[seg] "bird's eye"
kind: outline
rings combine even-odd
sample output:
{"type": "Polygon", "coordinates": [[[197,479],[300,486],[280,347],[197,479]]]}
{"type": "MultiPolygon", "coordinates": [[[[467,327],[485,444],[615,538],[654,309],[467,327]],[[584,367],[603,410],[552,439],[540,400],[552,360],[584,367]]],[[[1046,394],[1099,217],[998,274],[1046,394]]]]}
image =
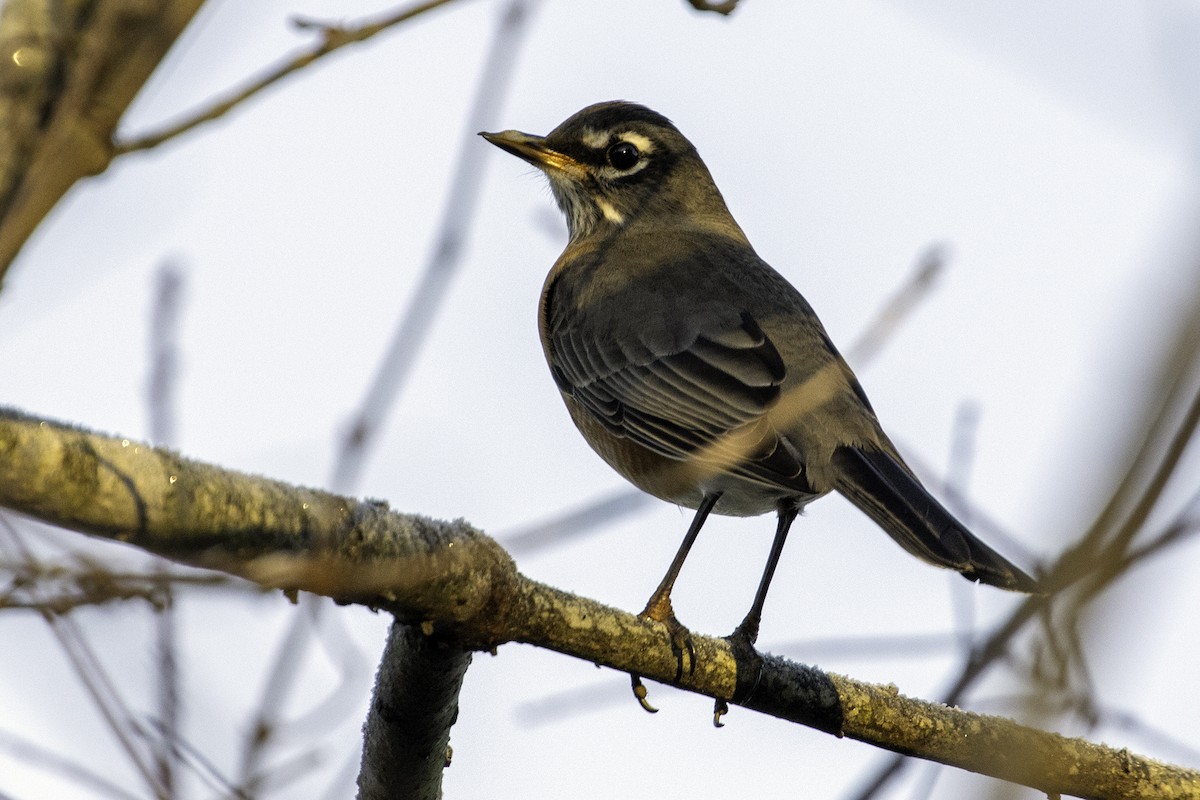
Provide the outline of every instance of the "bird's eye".
{"type": "Polygon", "coordinates": [[[607,151],[607,159],[614,168],[624,171],[633,167],[640,160],[640,153],[636,146],[626,140],[613,144],[607,151]]]}

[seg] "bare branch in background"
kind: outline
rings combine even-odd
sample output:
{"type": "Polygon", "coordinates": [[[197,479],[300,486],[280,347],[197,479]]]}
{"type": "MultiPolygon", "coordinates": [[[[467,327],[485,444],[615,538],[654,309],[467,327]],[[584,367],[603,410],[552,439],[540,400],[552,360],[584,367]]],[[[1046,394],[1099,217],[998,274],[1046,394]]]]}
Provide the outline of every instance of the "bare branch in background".
{"type": "Polygon", "coordinates": [[[160,571],[134,572],[114,571],[103,565],[86,562],[77,566],[22,561],[6,558],[0,560],[0,572],[8,576],[8,586],[0,595],[0,611],[7,609],[32,610],[61,615],[80,607],[101,605],[118,601],[140,600],[158,609],[162,598],[162,582],[168,579],[178,587],[215,589],[222,592],[262,592],[257,587],[219,574],[184,571],[175,568],[165,577],[160,571]]]}
{"type": "Polygon", "coordinates": [[[947,259],[945,245],[935,244],[928,247],[918,260],[913,272],[905,283],[898,287],[860,335],[847,351],[847,359],[857,367],[872,361],[883,347],[894,335],[900,324],[910,316],[920,302],[926,298],[935,286],[937,280],[944,271],[947,259]]]}
{"type": "Polygon", "coordinates": [[[319,32],[321,38],[316,44],[266,70],[263,74],[234,89],[200,109],[189,114],[182,120],[157,132],[137,136],[113,145],[114,154],[119,155],[155,147],[203,124],[218,119],[284,78],[291,76],[326,56],[348,45],[359,43],[388,30],[399,24],[450,3],[455,0],[430,0],[388,14],[377,20],[349,25],[337,25],[305,19],[294,20],[297,28],[319,32]]]}
{"type": "MultiPolygon", "coordinates": [[[[146,392],[146,400],[151,440],[162,445],[175,444],[175,400],[179,370],[179,344],[184,273],[178,266],[166,261],[156,273],[149,329],[149,375],[146,392]]],[[[162,561],[159,566],[158,596],[155,604],[159,612],[155,618],[159,730],[161,734],[153,739],[155,764],[160,783],[167,796],[176,795],[176,775],[180,763],[181,719],[181,693],[178,657],[176,598],[168,564],[162,561]]]]}
{"type": "MultiPolygon", "coordinates": [[[[1129,467],[1084,536],[1044,570],[1043,584],[1058,592],[1052,609],[1043,598],[1029,597],[984,641],[979,644],[941,701],[954,706],[992,665],[1011,656],[1014,642],[1034,619],[1042,622],[1041,651],[1056,661],[1058,674],[1087,674],[1077,642],[1077,628],[1085,610],[1134,564],[1197,532],[1196,496],[1156,531],[1147,527],[1187,446],[1195,440],[1200,421],[1200,335],[1200,302],[1179,323],[1159,369],[1158,383],[1165,388],[1164,394],[1149,393],[1141,439],[1130,444],[1129,467]]],[[[896,756],[870,778],[852,797],[856,800],[875,799],[902,771],[907,760],[896,756]]]]}
{"type": "Polygon", "coordinates": [[[131,792],[105,777],[72,760],[40,746],[15,734],[0,730],[0,750],[6,750],[26,764],[38,766],[63,778],[90,792],[96,798],[113,798],[113,800],[142,800],[142,796],[131,792]]]}
{"type": "Polygon", "coordinates": [[[114,143],[114,132],[125,110],[199,8],[203,0],[99,0],[88,4],[42,3],[18,0],[3,3],[0,15],[0,281],[30,235],[68,189],[81,179],[104,172],[116,156],[151,148],[224,115],[272,85],[345,46],[361,42],[454,0],[430,0],[354,26],[339,26],[302,21],[300,27],[321,31],[321,41],[178,123],[162,130],[114,143]]]}
{"type": "Polygon", "coordinates": [[[407,308],[403,313],[388,348],[339,448],[330,485],[336,491],[351,491],[357,481],[378,430],[403,387],[461,261],[464,245],[471,229],[488,152],[479,145],[475,133],[487,127],[494,118],[510,84],[520,45],[536,5],[528,0],[512,0],[502,13],[481,73],[481,78],[468,118],[435,244],[407,308]]]}
{"type": "Polygon", "coordinates": [[[638,512],[658,501],[652,496],[631,487],[619,489],[598,498],[588,501],[576,508],[533,523],[522,525],[497,537],[513,555],[529,553],[577,540],[584,534],[594,532],[625,516],[638,512]]]}
{"type": "MultiPolygon", "coordinates": [[[[167,789],[161,782],[161,778],[137,733],[133,714],[88,642],[81,628],[72,618],[54,615],[43,610],[42,614],[71,665],[77,677],[125,754],[129,762],[151,793],[158,797],[167,797],[167,789]]],[[[1,546],[4,551],[14,551],[18,558],[35,566],[36,559],[16,528],[3,519],[0,528],[6,535],[6,542],[1,546]]]]}
{"type": "Polygon", "coordinates": [[[168,260],[162,264],[156,273],[149,327],[149,373],[146,386],[146,400],[151,441],[172,446],[176,441],[175,398],[178,386],[179,366],[179,348],[184,282],[184,271],[176,264],[168,260]]]}

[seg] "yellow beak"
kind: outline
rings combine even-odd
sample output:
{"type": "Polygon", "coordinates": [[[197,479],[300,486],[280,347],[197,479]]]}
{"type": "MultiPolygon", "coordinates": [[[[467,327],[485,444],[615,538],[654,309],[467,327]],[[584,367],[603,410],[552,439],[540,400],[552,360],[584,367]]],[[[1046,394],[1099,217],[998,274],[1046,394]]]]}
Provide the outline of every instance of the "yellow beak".
{"type": "Polygon", "coordinates": [[[507,130],[498,133],[480,132],[480,136],[505,151],[520,158],[545,171],[553,170],[580,181],[586,177],[587,171],[584,165],[567,155],[548,147],[543,137],[528,134],[514,130],[507,130]]]}

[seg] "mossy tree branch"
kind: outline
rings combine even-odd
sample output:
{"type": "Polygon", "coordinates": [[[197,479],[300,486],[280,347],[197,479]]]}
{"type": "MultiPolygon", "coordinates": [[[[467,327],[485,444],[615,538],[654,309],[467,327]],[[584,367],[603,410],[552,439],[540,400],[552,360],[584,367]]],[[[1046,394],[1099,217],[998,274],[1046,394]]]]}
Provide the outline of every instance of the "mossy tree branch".
{"type": "MultiPolygon", "coordinates": [[[[446,523],[390,511],[384,504],[357,501],[195,462],[170,452],[7,411],[0,411],[0,506],[75,530],[124,542],[187,564],[215,569],[288,591],[303,590],[386,610],[421,632],[394,630],[399,652],[425,648],[424,658],[449,658],[460,671],[466,668],[465,653],[514,641],[533,644],[662,682],[673,683],[676,661],[661,625],[525,578],[499,544],[464,522],[446,523]]],[[[1130,753],[1029,728],[1000,717],[980,715],[902,696],[892,687],[871,685],[771,656],[734,653],[724,639],[696,636],[697,667],[677,684],[681,688],[899,752],[1034,787],[1048,794],[1092,798],[1184,798],[1200,796],[1200,772],[1155,762],[1130,753]]],[[[367,748],[360,786],[387,778],[385,764],[371,761],[371,753],[385,754],[390,735],[386,693],[378,686],[373,712],[385,723],[367,748]]],[[[448,729],[458,684],[451,680],[433,730],[448,729]]],[[[426,736],[425,760],[439,763],[438,737],[426,736]]]]}

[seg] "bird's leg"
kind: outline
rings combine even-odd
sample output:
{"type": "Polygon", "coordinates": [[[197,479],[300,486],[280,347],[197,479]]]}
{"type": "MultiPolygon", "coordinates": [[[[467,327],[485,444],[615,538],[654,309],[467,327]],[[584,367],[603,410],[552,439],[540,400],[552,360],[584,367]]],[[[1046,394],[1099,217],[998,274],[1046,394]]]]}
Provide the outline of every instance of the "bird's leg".
{"type": "Polygon", "coordinates": [[[752,648],[758,635],[765,599],[779,560],[791,525],[800,510],[794,503],[781,502],[779,506],[777,528],[766,564],[750,610],[728,639],[752,648]]]}
{"type": "MultiPolygon", "coordinates": [[[[784,501],[779,504],[777,527],[769,555],[750,609],[742,621],[727,638],[733,648],[735,657],[741,662],[744,657],[757,662],[758,656],[754,648],[758,634],[766,595],[779,561],[790,526],[800,511],[795,503],[784,501]]],[[[729,710],[723,700],[717,699],[714,711],[714,725],[721,727],[720,717],[729,710]]]]}
{"type": "MultiPolygon", "coordinates": [[[[666,625],[670,634],[672,650],[678,660],[674,682],[681,680],[684,670],[684,655],[687,655],[689,675],[695,669],[695,652],[690,633],[675,617],[670,597],[673,587],[685,560],[705,521],[720,497],[720,493],[704,494],[686,534],[667,572],[638,617],[653,619],[666,625]]],[[[635,695],[646,710],[653,711],[645,699],[645,689],[640,680],[640,676],[633,674],[631,678],[635,695]]]]}

